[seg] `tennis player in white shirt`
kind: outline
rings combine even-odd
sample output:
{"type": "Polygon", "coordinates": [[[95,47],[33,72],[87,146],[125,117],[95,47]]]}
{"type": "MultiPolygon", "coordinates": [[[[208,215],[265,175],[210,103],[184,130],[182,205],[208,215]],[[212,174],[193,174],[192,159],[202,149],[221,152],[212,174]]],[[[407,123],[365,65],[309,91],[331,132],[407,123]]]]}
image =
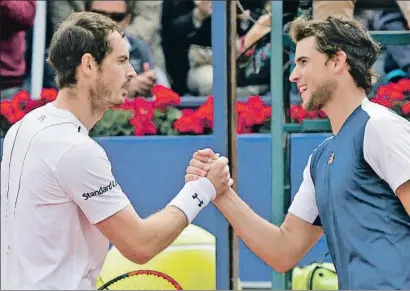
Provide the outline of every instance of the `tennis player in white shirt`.
{"type": "Polygon", "coordinates": [[[226,192],[230,181],[227,158],[222,157],[213,164],[207,177],[186,184],[170,203],[161,211],[145,219],[140,218],[112,174],[111,165],[103,148],[88,136],[88,132],[111,106],[122,104],[127,95],[127,85],[136,74],[129,62],[129,50],[120,30],[115,22],[104,16],[87,11],[74,14],[61,24],[53,37],[50,48],[49,62],[56,71],[56,77],[60,90],[56,101],[33,111],[9,129],[4,141],[3,159],[1,163],[2,242],[1,255],[1,289],[82,289],[95,289],[96,280],[108,251],[109,241],[129,260],[141,264],[148,261],[173,242],[202,209],[220,193],[226,192]]]}

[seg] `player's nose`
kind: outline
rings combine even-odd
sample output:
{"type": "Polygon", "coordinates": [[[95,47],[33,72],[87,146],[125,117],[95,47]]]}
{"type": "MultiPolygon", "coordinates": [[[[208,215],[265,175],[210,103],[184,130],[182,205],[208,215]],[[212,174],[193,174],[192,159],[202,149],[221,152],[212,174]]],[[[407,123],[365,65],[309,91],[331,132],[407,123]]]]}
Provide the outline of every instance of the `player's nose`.
{"type": "Polygon", "coordinates": [[[292,71],[290,75],[289,76],[289,81],[293,83],[296,83],[300,78],[300,74],[297,68],[295,67],[292,71]]]}
{"type": "Polygon", "coordinates": [[[131,64],[130,65],[129,63],[128,68],[126,75],[127,79],[131,79],[136,77],[137,75],[136,71],[135,70],[131,64]]]}

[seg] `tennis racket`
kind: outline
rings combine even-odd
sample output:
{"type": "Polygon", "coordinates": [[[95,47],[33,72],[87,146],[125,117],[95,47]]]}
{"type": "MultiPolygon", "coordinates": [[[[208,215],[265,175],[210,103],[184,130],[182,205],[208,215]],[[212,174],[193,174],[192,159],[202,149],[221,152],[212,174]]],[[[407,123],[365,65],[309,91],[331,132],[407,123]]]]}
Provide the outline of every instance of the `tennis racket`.
{"type": "Polygon", "coordinates": [[[109,281],[101,286],[98,290],[183,290],[177,281],[165,274],[157,271],[149,270],[137,270],[120,275],[109,281]]]}

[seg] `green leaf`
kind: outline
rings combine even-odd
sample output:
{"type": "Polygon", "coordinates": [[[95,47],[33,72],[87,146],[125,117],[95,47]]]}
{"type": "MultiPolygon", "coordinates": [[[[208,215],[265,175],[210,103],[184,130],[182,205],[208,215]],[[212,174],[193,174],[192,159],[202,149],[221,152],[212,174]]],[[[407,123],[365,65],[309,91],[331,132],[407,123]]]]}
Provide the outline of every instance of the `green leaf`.
{"type": "Polygon", "coordinates": [[[171,128],[172,130],[172,123],[168,121],[165,121],[160,124],[159,125],[159,129],[162,134],[166,134],[171,128]]]}
{"type": "Polygon", "coordinates": [[[133,114],[132,111],[122,110],[115,110],[113,116],[114,122],[118,124],[124,124],[128,123],[130,118],[131,118],[133,114]]]}
{"type": "Polygon", "coordinates": [[[155,111],[154,109],[154,119],[158,118],[159,119],[164,118],[166,115],[166,113],[161,111],[161,110],[156,109],[155,111]]]}
{"type": "Polygon", "coordinates": [[[128,110],[109,110],[105,112],[102,118],[94,127],[90,132],[90,136],[110,136],[127,135],[131,132],[132,134],[133,129],[129,121],[129,119],[133,116],[133,112],[128,110]]]}
{"type": "Polygon", "coordinates": [[[167,130],[166,135],[179,135],[179,133],[171,127],[167,130]]]}
{"type": "Polygon", "coordinates": [[[129,127],[127,128],[123,128],[122,131],[125,136],[129,136],[133,135],[134,129],[133,127],[129,127]]]}
{"type": "Polygon", "coordinates": [[[169,120],[173,121],[180,118],[182,116],[182,112],[178,109],[174,107],[169,107],[166,113],[166,117],[168,121],[169,120]]]}

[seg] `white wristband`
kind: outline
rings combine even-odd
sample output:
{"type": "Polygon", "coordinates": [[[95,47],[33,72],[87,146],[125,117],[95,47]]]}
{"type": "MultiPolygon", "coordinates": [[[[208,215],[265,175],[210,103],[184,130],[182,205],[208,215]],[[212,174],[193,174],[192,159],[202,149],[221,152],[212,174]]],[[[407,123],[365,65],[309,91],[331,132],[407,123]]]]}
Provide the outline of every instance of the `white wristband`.
{"type": "Polygon", "coordinates": [[[187,182],[181,190],[169,204],[178,208],[185,214],[187,218],[190,224],[204,207],[205,208],[208,204],[208,203],[216,198],[216,190],[211,182],[207,178],[201,177],[198,180],[187,182]]]}

